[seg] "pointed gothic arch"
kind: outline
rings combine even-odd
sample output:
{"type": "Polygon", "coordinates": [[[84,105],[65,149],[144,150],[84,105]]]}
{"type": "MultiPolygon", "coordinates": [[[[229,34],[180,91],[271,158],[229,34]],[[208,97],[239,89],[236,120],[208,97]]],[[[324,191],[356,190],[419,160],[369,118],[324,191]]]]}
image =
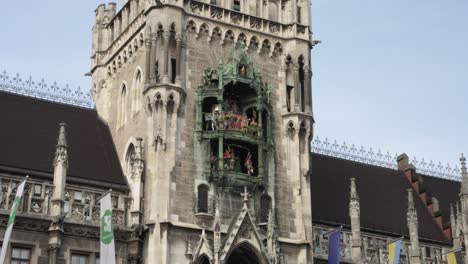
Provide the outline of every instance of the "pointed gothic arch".
{"type": "Polygon", "coordinates": [[[209,258],[206,254],[204,254],[200,256],[194,261],[194,264],[210,264],[211,262],[209,258]]]}
{"type": "Polygon", "coordinates": [[[140,67],[137,67],[136,71],[135,72],[132,87],[132,96],[131,101],[132,101],[131,105],[132,113],[134,113],[138,112],[141,108],[142,89],[143,84],[142,79],[142,71],[140,67]]]}
{"type": "Polygon", "coordinates": [[[197,212],[200,213],[208,213],[209,209],[209,200],[208,202],[209,196],[209,188],[208,186],[204,184],[200,184],[197,189],[197,212]]]}
{"type": "Polygon", "coordinates": [[[125,82],[122,85],[120,92],[118,108],[117,117],[117,123],[118,127],[120,127],[124,125],[126,123],[127,119],[126,113],[127,113],[128,98],[127,91],[127,86],[125,82]]]}
{"type": "Polygon", "coordinates": [[[248,241],[243,241],[231,249],[227,256],[225,264],[265,264],[269,263],[267,258],[252,244],[248,241]]]}

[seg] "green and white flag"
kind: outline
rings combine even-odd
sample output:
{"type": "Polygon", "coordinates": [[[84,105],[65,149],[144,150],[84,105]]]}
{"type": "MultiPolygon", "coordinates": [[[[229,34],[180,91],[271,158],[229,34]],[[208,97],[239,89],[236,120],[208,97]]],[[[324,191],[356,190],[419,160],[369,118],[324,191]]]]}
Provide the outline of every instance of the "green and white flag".
{"type": "Polygon", "coordinates": [[[21,197],[22,197],[27,177],[26,178],[23,182],[21,182],[17,189],[17,191],[14,202],[12,206],[10,215],[7,224],[7,226],[4,237],[3,244],[1,251],[0,258],[0,264],[1,264],[5,263],[5,259],[6,253],[13,228],[17,212],[18,209],[21,202],[21,197]]]}
{"type": "Polygon", "coordinates": [[[114,237],[112,215],[112,210],[111,193],[109,192],[104,195],[100,201],[100,263],[107,264],[115,264],[115,254],[114,237]]]}

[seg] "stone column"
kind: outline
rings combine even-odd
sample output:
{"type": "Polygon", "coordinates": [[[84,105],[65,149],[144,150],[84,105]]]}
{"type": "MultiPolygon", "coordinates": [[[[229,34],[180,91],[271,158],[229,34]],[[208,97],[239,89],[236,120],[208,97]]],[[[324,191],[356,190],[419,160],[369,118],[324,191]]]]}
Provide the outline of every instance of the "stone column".
{"type": "Polygon", "coordinates": [[[153,72],[151,68],[152,63],[151,62],[151,56],[152,50],[151,37],[149,37],[149,38],[145,40],[146,52],[146,59],[145,64],[146,62],[145,77],[145,83],[149,83],[151,76],[151,72],[153,72]]]}
{"type": "Polygon", "coordinates": [[[294,90],[294,106],[293,111],[298,112],[300,111],[300,90],[299,71],[299,67],[298,63],[294,63],[293,66],[293,76],[295,85],[294,90]]]}
{"type": "Polygon", "coordinates": [[[50,215],[53,219],[48,231],[49,231],[48,254],[49,252],[49,264],[57,264],[57,254],[60,249],[63,235],[63,223],[65,215],[63,214],[66,177],[68,166],[68,159],[66,133],[66,127],[65,123],[61,123],[60,126],[54,161],[54,190],[51,202],[51,206],[50,215]]]}
{"type": "Polygon", "coordinates": [[[409,256],[410,264],[421,264],[420,253],[419,243],[418,230],[418,222],[417,213],[414,205],[413,192],[413,188],[407,190],[408,192],[408,200],[407,219],[407,223],[409,231],[410,241],[411,242],[409,256]]]}
{"type": "Polygon", "coordinates": [[[181,75],[180,77],[181,71],[181,63],[182,65],[181,57],[182,43],[182,39],[180,35],[179,34],[176,38],[176,74],[175,83],[179,85],[181,84],[181,75]]]}
{"type": "Polygon", "coordinates": [[[56,148],[55,156],[53,165],[54,167],[54,181],[53,179],[54,186],[54,190],[51,202],[52,206],[51,207],[50,216],[60,216],[63,210],[65,189],[67,169],[68,167],[67,140],[66,139],[66,124],[61,122],[60,127],[58,141],[56,148]]]}
{"type": "Polygon", "coordinates": [[[156,69],[155,71],[156,61],[157,53],[156,55],[157,39],[157,33],[152,33],[151,36],[151,44],[150,65],[149,69],[150,75],[150,81],[153,82],[157,82],[156,69]]]}
{"type": "Polygon", "coordinates": [[[452,242],[455,246],[455,240],[454,242],[456,235],[456,216],[454,212],[453,205],[454,204],[450,204],[450,216],[451,234],[452,242]]]}
{"type": "Polygon", "coordinates": [[[311,86],[311,73],[309,65],[305,65],[304,68],[304,98],[305,108],[304,108],[306,113],[312,113],[312,109],[311,86]]]}
{"type": "Polygon", "coordinates": [[[351,222],[352,241],[351,242],[351,256],[354,263],[361,263],[361,245],[360,218],[360,204],[358,194],[356,190],[355,178],[351,178],[351,185],[350,198],[349,211],[351,222]]]}
{"type": "Polygon", "coordinates": [[[131,225],[137,225],[141,224],[142,215],[141,204],[141,199],[143,188],[144,159],[143,158],[143,147],[142,138],[136,138],[137,142],[135,146],[135,154],[132,161],[132,178],[133,182],[132,191],[132,196],[133,200],[131,210],[131,225]]]}
{"type": "MultiPolygon", "coordinates": [[[[467,246],[468,244],[468,171],[466,165],[466,159],[462,154],[460,158],[461,168],[461,173],[462,179],[460,195],[459,195],[461,202],[462,230],[463,234],[463,238],[462,238],[465,246],[467,246]]],[[[465,257],[464,264],[468,264],[468,257],[465,257]]]]}
{"type": "Polygon", "coordinates": [[[162,61],[163,65],[162,70],[163,68],[163,75],[162,82],[164,83],[168,83],[169,81],[168,68],[169,60],[168,62],[169,54],[169,40],[170,32],[166,31],[163,34],[163,59],[162,61]]]}

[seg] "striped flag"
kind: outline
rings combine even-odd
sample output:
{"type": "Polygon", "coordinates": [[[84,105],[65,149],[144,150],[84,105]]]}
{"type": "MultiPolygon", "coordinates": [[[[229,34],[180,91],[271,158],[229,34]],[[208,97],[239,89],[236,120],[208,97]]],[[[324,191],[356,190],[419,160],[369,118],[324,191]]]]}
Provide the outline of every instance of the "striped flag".
{"type": "Polygon", "coordinates": [[[3,244],[1,251],[0,258],[0,264],[3,264],[5,260],[6,253],[13,228],[16,216],[19,206],[21,202],[21,197],[22,197],[26,181],[28,177],[26,175],[26,179],[21,182],[17,189],[17,191],[14,202],[12,206],[10,215],[8,219],[7,226],[4,237],[3,244]]]}
{"type": "Polygon", "coordinates": [[[115,252],[114,237],[112,215],[112,208],[111,193],[110,191],[102,197],[100,201],[100,263],[109,264],[115,264],[115,252]]]}
{"type": "Polygon", "coordinates": [[[400,255],[402,241],[401,239],[388,244],[388,256],[389,264],[397,264],[399,263],[400,255]]]}
{"type": "Polygon", "coordinates": [[[462,264],[463,262],[462,256],[461,254],[461,250],[455,250],[457,251],[453,251],[447,254],[447,258],[448,264],[462,264]]]}

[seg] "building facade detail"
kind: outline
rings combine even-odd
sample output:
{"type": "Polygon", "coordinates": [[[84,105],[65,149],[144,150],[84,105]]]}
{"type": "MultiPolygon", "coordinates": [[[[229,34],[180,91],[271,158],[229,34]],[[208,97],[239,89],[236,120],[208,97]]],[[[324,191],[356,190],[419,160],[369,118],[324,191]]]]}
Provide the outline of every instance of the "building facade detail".
{"type": "Polygon", "coordinates": [[[361,249],[362,245],[360,225],[360,206],[358,193],[356,189],[356,185],[355,178],[351,178],[351,185],[350,196],[349,211],[351,222],[351,227],[352,237],[351,242],[352,246],[351,253],[354,263],[362,263],[362,253],[361,249]]]}
{"type": "Polygon", "coordinates": [[[410,258],[409,262],[412,264],[417,264],[421,263],[420,254],[419,240],[418,231],[418,219],[417,214],[414,203],[413,193],[413,189],[408,189],[408,201],[407,218],[407,222],[409,233],[411,243],[410,247],[409,258],[410,258]]]}

